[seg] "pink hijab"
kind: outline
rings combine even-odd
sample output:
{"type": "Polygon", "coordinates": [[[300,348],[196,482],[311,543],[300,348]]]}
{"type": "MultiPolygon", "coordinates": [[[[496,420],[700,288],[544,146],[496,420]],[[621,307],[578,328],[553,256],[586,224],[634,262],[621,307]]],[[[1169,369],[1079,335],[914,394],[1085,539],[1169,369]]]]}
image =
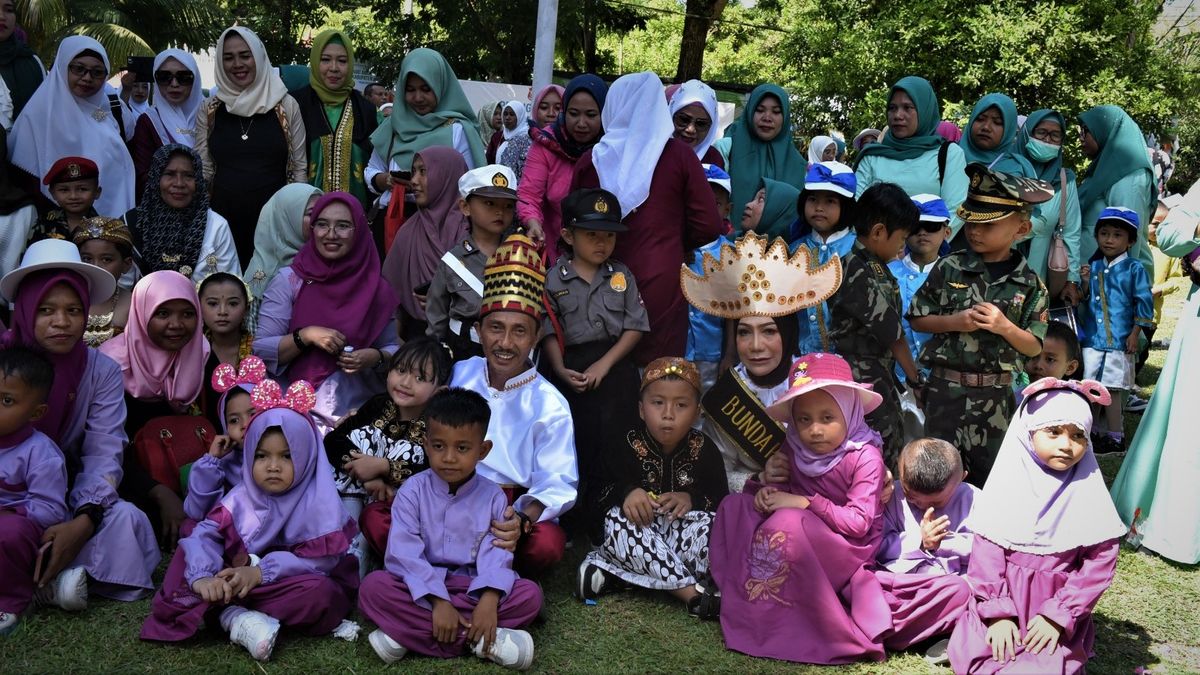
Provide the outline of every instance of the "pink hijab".
{"type": "Polygon", "coordinates": [[[956,143],[960,141],[963,136],[962,130],[954,122],[942,120],[936,127],[936,134],[940,136],[948,142],[956,143]]]}
{"type": "Polygon", "coordinates": [[[129,395],[142,400],[164,400],[177,410],[182,410],[195,401],[202,390],[205,364],[211,348],[203,334],[198,295],[192,281],[175,271],[164,270],[152,273],[142,278],[133,289],[126,331],[102,344],[99,350],[121,366],[125,390],[129,395]],[[186,300],[196,311],[196,327],[192,337],[180,352],[165,351],[154,344],[147,331],[148,322],[160,306],[172,300],[186,300]]]}
{"type": "Polygon", "coordinates": [[[563,98],[565,94],[565,88],[556,84],[548,84],[539,91],[533,100],[531,114],[534,122],[531,126],[540,127],[544,126],[537,120],[538,110],[543,98],[551,92],[556,92],[562,101],[562,107],[565,108],[566,102],[563,98]]]}
{"type": "Polygon", "coordinates": [[[431,281],[442,256],[468,235],[468,221],[458,207],[458,179],[468,171],[465,160],[458,151],[443,145],[423,149],[415,154],[425,162],[427,204],[406,221],[396,236],[384,262],[382,273],[398,297],[399,303],[410,316],[425,320],[426,316],[413,294],[413,290],[431,281]]]}

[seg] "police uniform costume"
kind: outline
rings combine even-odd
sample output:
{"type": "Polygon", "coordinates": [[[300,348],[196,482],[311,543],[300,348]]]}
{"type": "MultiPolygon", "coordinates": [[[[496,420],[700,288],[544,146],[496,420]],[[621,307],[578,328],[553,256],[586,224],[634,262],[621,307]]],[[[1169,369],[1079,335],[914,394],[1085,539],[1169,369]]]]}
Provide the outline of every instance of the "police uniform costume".
{"type": "MultiPolygon", "coordinates": [[[[610,259],[601,264],[591,282],[581,278],[572,263],[572,256],[564,253],[546,274],[545,291],[549,312],[543,324],[544,339],[559,341],[565,368],[582,373],[611,350],[625,331],[650,332],[649,320],[631,271],[620,262],[610,259]]],[[[567,400],[572,412],[580,472],[580,496],[586,528],[597,531],[603,514],[595,508],[603,481],[604,452],[638,424],[637,397],[640,381],[635,361],[628,355],[612,367],[596,389],[577,393],[567,382],[562,382],[543,359],[543,372],[559,389],[567,400]]],[[[615,196],[601,189],[581,189],[570,194],[561,202],[565,228],[621,233],[628,229],[620,221],[621,208],[615,196]]]]}
{"type": "MultiPolygon", "coordinates": [[[[1013,413],[1015,400],[1011,388],[1014,376],[1023,371],[1026,357],[999,335],[980,329],[970,332],[934,333],[921,350],[921,364],[931,370],[925,394],[926,434],[955,444],[962,454],[970,482],[982,487],[994,461],[1013,413]]],[[[1013,324],[1042,340],[1046,333],[1048,290],[1020,252],[1013,248],[1005,265],[1010,270],[994,279],[982,257],[970,249],[957,251],[939,260],[910,303],[908,319],[956,313],[986,301],[996,306],[1013,324]]],[[[958,210],[958,216],[967,223],[997,221],[1053,198],[1053,187],[1043,181],[1008,175],[973,163],[966,168],[971,181],[967,199],[958,210]]]]}

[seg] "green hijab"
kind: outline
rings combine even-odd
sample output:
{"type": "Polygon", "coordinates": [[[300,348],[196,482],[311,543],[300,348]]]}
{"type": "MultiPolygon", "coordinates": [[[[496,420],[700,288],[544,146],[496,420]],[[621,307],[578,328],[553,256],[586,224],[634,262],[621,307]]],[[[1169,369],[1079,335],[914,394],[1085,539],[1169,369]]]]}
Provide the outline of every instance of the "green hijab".
{"type": "MultiPolygon", "coordinates": [[[[1012,150],[1014,154],[1019,154],[1029,161],[1034,171],[1033,177],[1052,183],[1057,189],[1061,189],[1061,179],[1060,170],[1063,164],[1063,159],[1061,148],[1057,156],[1049,162],[1043,162],[1035,161],[1028,153],[1027,146],[1032,138],[1032,132],[1043,121],[1048,118],[1057,121],[1065,135],[1066,129],[1065,119],[1059,112],[1049,109],[1041,109],[1031,113],[1019,131],[1013,144],[1012,150]]],[[[1074,181],[1074,173],[1068,168],[1068,180],[1074,181]]]]}
{"type": "Polygon", "coordinates": [[[463,133],[469,145],[474,166],[478,167],[484,165],[484,149],[478,133],[473,129],[476,116],[450,65],[439,52],[427,48],[418,48],[411,51],[404,59],[395,87],[399,99],[390,116],[370,137],[376,152],[382,157],[393,160],[403,170],[410,169],[414,155],[422,149],[439,145],[453,147],[453,123],[461,123],[463,133]],[[425,115],[418,115],[402,101],[406,78],[411,74],[416,75],[428,84],[437,97],[436,109],[425,115]]]}
{"type": "Polygon", "coordinates": [[[865,146],[859,152],[859,159],[875,155],[896,160],[908,160],[917,158],[941,146],[945,140],[935,132],[940,121],[940,105],[934,89],[926,79],[916,76],[907,76],[898,81],[891,89],[888,98],[889,102],[897,91],[904,91],[912,100],[917,109],[918,125],[914,135],[899,140],[891,133],[884,134],[879,142],[865,146]]]}
{"type": "Polygon", "coordinates": [[[12,118],[15,120],[44,78],[45,74],[32,49],[24,42],[18,39],[15,31],[7,40],[0,42],[0,74],[11,93],[13,108],[12,118]]]}
{"type": "MultiPolygon", "coordinates": [[[[762,179],[767,178],[794,186],[798,190],[803,184],[808,163],[793,144],[789,97],[784,89],[774,84],[762,84],[754,89],[749,95],[740,120],[733,131],[728,165],[731,178],[732,214],[740,214],[762,184],[762,179]],[[782,113],[782,128],[777,136],[769,142],[762,141],[755,131],[753,121],[754,111],[764,97],[771,95],[780,101],[782,113]]],[[[740,236],[741,231],[740,224],[735,228],[740,236]]]]}
{"type": "MultiPolygon", "coordinates": [[[[1078,192],[1079,205],[1085,210],[1094,201],[1103,197],[1114,184],[1129,174],[1142,170],[1149,173],[1151,186],[1155,185],[1152,166],[1143,134],[1134,120],[1120,107],[1113,105],[1101,105],[1080,114],[1079,120],[1092,134],[1100,148],[1100,152],[1084,173],[1078,192]]],[[[1157,203],[1157,196],[1152,194],[1150,202],[1151,212],[1157,203]]]]}
{"type": "Polygon", "coordinates": [[[1004,173],[1026,177],[1034,177],[1033,167],[1024,157],[1013,153],[1012,142],[1017,133],[1017,108],[1015,102],[1003,93],[989,93],[979,100],[973,109],[962,138],[959,142],[964,154],[967,164],[981,163],[1004,173]],[[1003,131],[999,143],[994,149],[988,150],[981,149],[974,144],[971,131],[976,120],[983,112],[994,107],[1000,112],[1003,123],[1003,131]]]}
{"type": "Polygon", "coordinates": [[[311,197],[323,194],[319,188],[305,183],[292,183],[278,190],[264,205],[260,211],[254,236],[254,253],[243,277],[256,308],[267,287],[280,268],[290,265],[298,250],[306,243],[302,225],[306,208],[311,197]]]}
{"type": "Polygon", "coordinates": [[[354,66],[354,52],[352,44],[346,34],[341,31],[333,29],[325,29],[314,38],[310,54],[309,69],[309,83],[318,96],[325,105],[340,105],[344,103],[354,88],[353,70],[354,66]],[[347,75],[340,86],[336,89],[332,89],[327,86],[319,74],[319,67],[323,51],[330,43],[343,45],[348,55],[347,75]]]}
{"type": "Polygon", "coordinates": [[[758,226],[755,231],[771,240],[777,237],[785,237],[790,233],[791,225],[797,218],[798,210],[798,200],[801,190],[787,183],[765,177],[761,182],[766,191],[763,212],[758,226]]]}

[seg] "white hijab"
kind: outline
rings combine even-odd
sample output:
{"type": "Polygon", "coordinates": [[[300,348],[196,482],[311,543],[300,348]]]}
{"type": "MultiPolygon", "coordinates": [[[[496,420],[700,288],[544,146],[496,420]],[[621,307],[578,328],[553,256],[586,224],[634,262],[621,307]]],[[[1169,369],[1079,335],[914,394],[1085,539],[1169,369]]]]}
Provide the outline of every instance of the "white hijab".
{"type": "Polygon", "coordinates": [[[604,135],[592,150],[592,160],[602,188],[614,194],[619,199],[624,217],[645,202],[649,194],[651,180],[665,146],[673,135],[674,129],[661,82],[654,73],[647,71],[623,76],[615,81],[609,89],[601,115],[604,135]]]}
{"type": "Polygon", "coordinates": [[[525,106],[521,101],[511,100],[504,103],[503,110],[512,110],[517,118],[517,125],[510,131],[501,121],[501,129],[504,140],[498,148],[496,156],[498,162],[503,155],[506,147],[511,139],[529,135],[529,118],[525,106]]]}
{"type": "Polygon", "coordinates": [[[719,121],[717,98],[714,90],[706,84],[699,80],[689,80],[681,85],[674,94],[670,102],[669,111],[672,117],[680,110],[690,105],[699,103],[709,116],[712,123],[707,134],[694,149],[696,154],[702,161],[709,148],[716,139],[718,131],[719,121]]]}
{"type": "Polygon", "coordinates": [[[106,51],[95,39],[78,35],[65,38],[61,41],[52,70],[30,99],[15,122],[8,139],[11,163],[36,177],[44,194],[50,198],[48,186],[42,185],[42,177],[58,159],[70,156],[82,156],[95,162],[99,170],[102,193],[95,203],[97,213],[117,218],[136,205],[134,167],[122,134],[112,115],[106,87],[102,86],[96,93],[85,99],[78,98],[70,92],[67,77],[68,65],[78,54],[89,50],[99,55],[106,69],[111,72],[106,51]]]}
{"type": "Polygon", "coordinates": [[[272,65],[261,40],[253,31],[241,26],[234,26],[224,31],[217,42],[215,76],[217,87],[216,97],[222,101],[230,113],[243,117],[264,113],[274,108],[287,94],[287,88],[272,65]],[[224,46],[227,38],[233,32],[243,38],[250,48],[255,62],[256,70],[255,78],[248,88],[242,89],[226,74],[223,65],[224,46]]]}
{"type": "Polygon", "coordinates": [[[809,165],[820,163],[824,161],[823,156],[826,149],[831,145],[836,145],[836,141],[830,136],[821,135],[812,138],[808,147],[807,157],[809,165]]]}
{"type": "Polygon", "coordinates": [[[186,52],[176,49],[168,49],[159,53],[154,60],[153,71],[157,72],[166,60],[174,58],[194,75],[195,79],[189,97],[178,106],[169,103],[157,84],[153,84],[155,105],[146,113],[164,145],[175,143],[193,147],[197,112],[203,100],[203,96],[198,67],[193,57],[186,52]]]}

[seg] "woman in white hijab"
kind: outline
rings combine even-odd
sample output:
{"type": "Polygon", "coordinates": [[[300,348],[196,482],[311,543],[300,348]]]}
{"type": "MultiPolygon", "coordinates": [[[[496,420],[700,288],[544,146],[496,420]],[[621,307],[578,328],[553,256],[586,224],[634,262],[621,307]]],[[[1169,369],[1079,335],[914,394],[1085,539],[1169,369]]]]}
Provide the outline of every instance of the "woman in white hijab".
{"type": "Polygon", "coordinates": [[[674,137],[690,145],[703,164],[713,164],[724,168],[724,159],[718,150],[711,148],[717,137],[719,117],[716,93],[711,87],[699,80],[689,80],[678,87],[670,100],[669,109],[674,127],[674,137]]]}
{"type": "Polygon", "coordinates": [[[198,114],[194,146],[204,162],[204,172],[211,189],[211,208],[229,221],[241,265],[247,265],[253,252],[253,240],[259,212],[268,199],[289,182],[307,182],[306,136],[299,105],[287,92],[286,87],[273,67],[258,36],[247,28],[235,26],[226,30],[219,38],[216,49],[216,95],[203,103],[198,114]]]}
{"type": "Polygon", "coordinates": [[[130,145],[130,152],[133,157],[138,184],[137,195],[141,196],[145,176],[150,167],[153,154],[165,144],[177,144],[194,147],[197,114],[203,100],[198,66],[191,55],[179,49],[166,49],[156,56],[153,65],[153,105],[137,119],[134,133],[130,145]]]}
{"type": "Polygon", "coordinates": [[[119,215],[135,205],[134,166],[124,142],[122,126],[113,116],[114,105],[105,88],[105,81],[111,71],[106,51],[96,40],[83,36],[70,36],[61,41],[52,70],[19,115],[8,138],[11,164],[30,175],[46,197],[51,195],[41,179],[54,163],[63,157],[82,156],[94,161],[99,169],[101,194],[94,205],[101,215],[119,215]]]}
{"type": "Polygon", "coordinates": [[[814,164],[826,161],[834,161],[837,153],[836,141],[830,136],[822,135],[813,137],[810,142],[807,153],[808,164],[810,167],[814,164]]]}
{"type": "Polygon", "coordinates": [[[525,105],[521,101],[512,100],[504,104],[502,116],[502,126],[503,140],[497,151],[497,162],[512,169],[519,182],[522,175],[525,160],[532,142],[529,131],[529,120],[525,105]]]}

